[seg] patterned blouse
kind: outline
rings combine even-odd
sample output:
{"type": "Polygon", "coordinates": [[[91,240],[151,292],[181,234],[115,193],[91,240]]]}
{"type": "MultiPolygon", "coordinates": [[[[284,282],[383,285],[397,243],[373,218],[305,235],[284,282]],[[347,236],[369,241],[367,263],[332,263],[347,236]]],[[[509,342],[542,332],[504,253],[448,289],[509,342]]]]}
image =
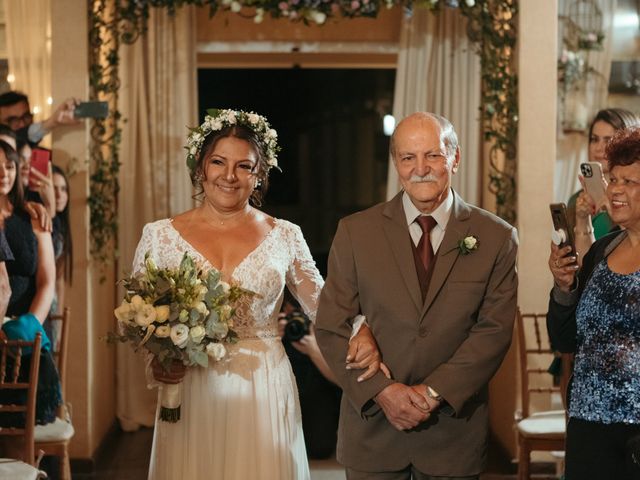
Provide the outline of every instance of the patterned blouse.
{"type": "Polygon", "coordinates": [[[610,271],[606,258],[596,266],[580,300],[576,313],[577,329],[579,350],[576,355],[573,385],[569,413],[570,417],[604,423],[625,423],[640,424],[640,271],[629,274],[620,274],[610,271]]]}

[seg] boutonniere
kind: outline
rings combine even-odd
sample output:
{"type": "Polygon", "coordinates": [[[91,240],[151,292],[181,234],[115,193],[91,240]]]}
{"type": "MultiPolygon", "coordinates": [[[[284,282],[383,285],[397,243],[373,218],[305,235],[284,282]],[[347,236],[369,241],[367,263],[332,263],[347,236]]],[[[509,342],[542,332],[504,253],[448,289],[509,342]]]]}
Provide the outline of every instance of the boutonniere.
{"type": "Polygon", "coordinates": [[[460,254],[465,255],[469,254],[478,249],[479,243],[478,238],[473,235],[470,235],[465,237],[458,242],[458,247],[460,254]]]}

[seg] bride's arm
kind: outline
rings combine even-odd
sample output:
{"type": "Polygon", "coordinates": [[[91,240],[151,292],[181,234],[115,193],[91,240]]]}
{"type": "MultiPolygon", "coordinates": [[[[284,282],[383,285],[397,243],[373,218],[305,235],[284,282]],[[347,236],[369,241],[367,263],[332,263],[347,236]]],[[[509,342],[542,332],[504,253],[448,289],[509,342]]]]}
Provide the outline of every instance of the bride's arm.
{"type": "MultiPolygon", "coordinates": [[[[314,324],[320,293],[324,282],[316,266],[300,229],[296,227],[291,241],[292,253],[292,260],[287,273],[286,280],[287,287],[299,303],[305,313],[314,324]]],[[[312,325],[309,334],[305,336],[298,342],[298,350],[308,355],[314,364],[326,379],[337,384],[337,380],[322,355],[316,341],[314,325],[312,325]]]]}
{"type": "Polygon", "coordinates": [[[291,260],[286,277],[286,283],[287,287],[299,303],[305,313],[314,324],[315,322],[320,293],[324,283],[309,250],[308,246],[299,228],[295,227],[292,238],[290,238],[291,260]]]}
{"type": "MultiPolygon", "coordinates": [[[[320,295],[324,282],[319,273],[300,229],[296,227],[291,242],[293,259],[287,277],[287,286],[305,312],[314,323],[320,295]]],[[[390,379],[390,372],[382,360],[377,344],[367,324],[364,316],[358,315],[353,319],[352,332],[348,350],[345,354],[345,359],[348,363],[346,368],[356,370],[365,370],[358,378],[358,382],[370,379],[379,369],[390,379]]],[[[330,372],[330,369],[321,353],[314,336],[309,343],[315,348],[314,353],[318,360],[314,361],[314,356],[308,354],[321,372],[330,372]]],[[[324,375],[336,384],[336,378],[332,375],[324,375]]]]}

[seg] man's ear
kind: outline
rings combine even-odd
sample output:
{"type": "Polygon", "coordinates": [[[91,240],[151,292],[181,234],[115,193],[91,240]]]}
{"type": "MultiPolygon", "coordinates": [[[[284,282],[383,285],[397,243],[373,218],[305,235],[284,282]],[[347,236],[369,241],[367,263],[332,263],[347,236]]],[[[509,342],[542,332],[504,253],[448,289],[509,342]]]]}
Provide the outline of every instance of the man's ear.
{"type": "Polygon", "coordinates": [[[455,153],[452,166],[452,173],[457,173],[459,167],[460,159],[460,147],[458,146],[455,153]]]}

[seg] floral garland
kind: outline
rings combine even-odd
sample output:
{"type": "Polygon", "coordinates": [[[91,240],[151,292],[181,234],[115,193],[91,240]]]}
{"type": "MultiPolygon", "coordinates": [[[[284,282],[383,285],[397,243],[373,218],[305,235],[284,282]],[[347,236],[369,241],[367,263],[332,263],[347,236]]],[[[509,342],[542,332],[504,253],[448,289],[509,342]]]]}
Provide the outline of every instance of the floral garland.
{"type": "Polygon", "coordinates": [[[516,220],[515,205],[515,188],[517,121],[517,76],[513,67],[516,27],[517,0],[139,0],[123,2],[111,0],[90,0],[89,5],[90,80],[90,95],[93,100],[107,100],[110,106],[110,116],[104,120],[95,120],[91,130],[91,165],[89,206],[91,219],[91,253],[94,258],[103,261],[111,259],[114,255],[117,232],[117,204],[119,164],[118,154],[121,137],[121,114],[117,111],[119,44],[132,44],[145,31],[150,8],[166,8],[171,14],[184,5],[208,6],[210,15],[214,15],[218,10],[226,10],[249,16],[258,24],[267,13],[274,18],[286,18],[292,21],[321,24],[331,17],[376,17],[381,9],[402,6],[408,11],[417,6],[437,11],[444,7],[457,8],[469,19],[468,35],[480,57],[482,69],[482,117],[485,140],[491,142],[490,165],[490,190],[496,195],[497,214],[513,224],[516,220]]]}
{"type": "Polygon", "coordinates": [[[273,167],[278,168],[277,153],[280,149],[277,143],[277,134],[276,130],[272,129],[266,118],[253,112],[246,112],[241,110],[219,109],[208,109],[203,123],[198,127],[192,128],[187,140],[187,144],[185,148],[187,151],[187,165],[192,174],[196,168],[198,155],[206,138],[211,132],[218,131],[234,125],[243,125],[249,128],[256,133],[260,142],[263,146],[266,157],[266,162],[269,168],[273,167]]]}

